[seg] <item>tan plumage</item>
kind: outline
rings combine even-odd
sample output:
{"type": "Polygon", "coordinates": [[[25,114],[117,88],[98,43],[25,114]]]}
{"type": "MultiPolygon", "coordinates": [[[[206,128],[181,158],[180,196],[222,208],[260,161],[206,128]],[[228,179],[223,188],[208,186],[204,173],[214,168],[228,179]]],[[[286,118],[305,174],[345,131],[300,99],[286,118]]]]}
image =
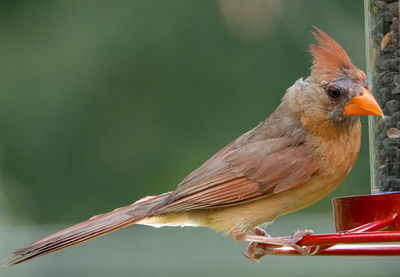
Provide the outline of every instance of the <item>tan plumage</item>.
{"type": "Polygon", "coordinates": [[[14,252],[8,263],[14,264],[73,245],[135,223],[157,226],[167,225],[172,226],[186,225],[207,226],[219,231],[230,233],[236,239],[246,241],[290,245],[301,251],[303,250],[287,240],[265,237],[256,226],[273,220],[279,216],[305,207],[319,200],[337,187],[350,171],[356,160],[360,146],[361,128],[358,114],[382,115],[379,107],[368,90],[364,73],[353,65],[344,50],[331,38],[321,30],[316,29],[318,33],[314,35],[320,45],[311,45],[311,52],[314,57],[311,76],[305,80],[300,79],[288,89],[279,106],[264,122],[230,143],[184,179],[174,191],[151,197],[147,197],[130,205],[102,215],[97,216],[37,241],[14,252]],[[254,232],[253,236],[247,233],[254,232]]]}

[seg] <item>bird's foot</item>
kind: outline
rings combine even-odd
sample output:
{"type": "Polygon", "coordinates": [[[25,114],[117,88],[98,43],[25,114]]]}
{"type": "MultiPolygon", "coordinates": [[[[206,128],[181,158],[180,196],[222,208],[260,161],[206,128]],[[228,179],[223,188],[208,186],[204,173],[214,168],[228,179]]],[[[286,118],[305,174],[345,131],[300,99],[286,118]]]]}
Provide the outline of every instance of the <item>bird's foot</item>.
{"type": "Polygon", "coordinates": [[[248,246],[245,253],[243,253],[245,257],[255,263],[259,263],[259,259],[266,255],[270,254],[273,252],[272,248],[277,246],[254,242],[251,242],[248,246]]]}
{"type": "Polygon", "coordinates": [[[268,236],[266,232],[258,227],[252,232],[256,235],[247,235],[245,238],[246,241],[250,241],[247,251],[244,255],[252,261],[257,263],[259,259],[265,255],[273,253],[273,248],[281,247],[284,246],[291,247],[297,250],[300,254],[305,256],[312,255],[318,252],[318,248],[311,247],[305,246],[301,246],[297,244],[303,237],[313,234],[313,230],[296,230],[291,236],[279,237],[272,237],[268,236]]]}
{"type": "Polygon", "coordinates": [[[306,256],[314,255],[320,249],[314,249],[314,247],[308,246],[301,246],[297,244],[300,240],[302,240],[305,236],[312,235],[314,232],[311,230],[305,229],[307,230],[297,230],[293,232],[292,236],[289,237],[289,242],[291,242],[287,245],[281,245],[284,246],[289,246],[296,249],[301,255],[306,256]]]}
{"type": "MultiPolygon", "coordinates": [[[[271,247],[273,247],[273,245],[265,244],[254,242],[250,242],[250,243],[247,248],[245,253],[243,253],[245,257],[256,263],[259,263],[259,259],[265,255],[266,255],[272,252],[271,247]]],[[[255,227],[251,232],[258,236],[269,237],[270,237],[266,232],[266,231],[259,227],[255,227]]]]}

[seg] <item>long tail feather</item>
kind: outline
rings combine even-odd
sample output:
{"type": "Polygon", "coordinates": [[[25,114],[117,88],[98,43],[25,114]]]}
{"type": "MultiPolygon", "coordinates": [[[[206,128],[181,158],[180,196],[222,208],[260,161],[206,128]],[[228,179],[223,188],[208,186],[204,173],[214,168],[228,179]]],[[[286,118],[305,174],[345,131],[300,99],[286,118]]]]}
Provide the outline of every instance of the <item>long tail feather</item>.
{"type": "Polygon", "coordinates": [[[77,224],[48,236],[41,239],[15,251],[4,261],[4,266],[15,265],[39,256],[43,255],[83,242],[106,234],[111,232],[133,224],[147,216],[151,208],[162,202],[168,194],[168,193],[157,196],[146,197],[128,206],[122,207],[107,213],[95,216],[86,221],[77,224]]]}

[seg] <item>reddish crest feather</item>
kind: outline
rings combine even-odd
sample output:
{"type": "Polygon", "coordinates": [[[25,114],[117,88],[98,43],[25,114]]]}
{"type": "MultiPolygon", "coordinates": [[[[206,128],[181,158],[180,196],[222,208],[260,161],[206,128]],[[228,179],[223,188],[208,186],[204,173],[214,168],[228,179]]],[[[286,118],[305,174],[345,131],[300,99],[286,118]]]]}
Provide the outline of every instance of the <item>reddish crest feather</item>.
{"type": "Polygon", "coordinates": [[[354,65],[349,57],[341,46],[327,34],[315,26],[317,33],[313,32],[312,33],[319,45],[311,44],[310,51],[313,56],[313,62],[311,75],[321,81],[329,81],[334,79],[340,75],[344,74],[360,80],[365,80],[365,74],[354,65]]]}

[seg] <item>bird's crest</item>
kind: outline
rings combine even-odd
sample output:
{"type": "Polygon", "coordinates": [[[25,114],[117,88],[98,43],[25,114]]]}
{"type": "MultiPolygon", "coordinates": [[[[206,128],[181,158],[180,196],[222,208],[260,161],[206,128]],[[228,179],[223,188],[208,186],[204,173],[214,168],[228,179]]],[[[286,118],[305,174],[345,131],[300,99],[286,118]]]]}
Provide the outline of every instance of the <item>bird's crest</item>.
{"type": "Polygon", "coordinates": [[[315,26],[316,32],[311,32],[318,43],[319,44],[311,44],[310,51],[313,56],[313,62],[311,75],[319,80],[324,80],[329,81],[334,79],[343,74],[361,80],[365,80],[365,74],[355,66],[343,48],[333,39],[327,34],[315,26]]]}

